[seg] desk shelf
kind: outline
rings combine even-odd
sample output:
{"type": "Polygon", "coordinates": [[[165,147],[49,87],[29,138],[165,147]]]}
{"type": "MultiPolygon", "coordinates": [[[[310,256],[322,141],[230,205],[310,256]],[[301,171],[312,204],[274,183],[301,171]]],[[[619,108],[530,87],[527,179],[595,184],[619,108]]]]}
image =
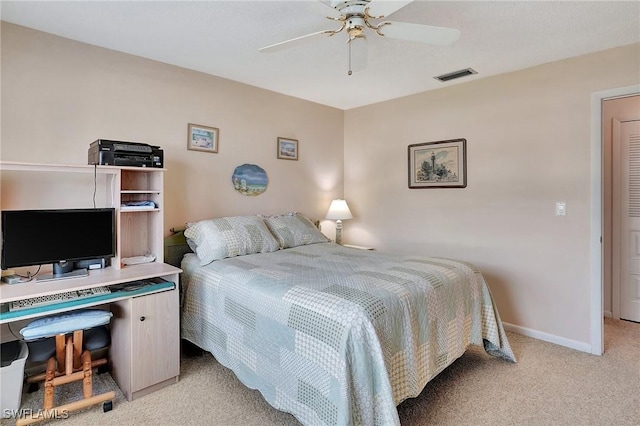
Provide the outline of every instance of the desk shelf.
{"type": "Polygon", "coordinates": [[[33,163],[23,162],[1,161],[0,164],[0,170],[32,172],[52,172],[91,173],[95,172],[101,174],[109,174],[114,175],[118,174],[120,168],[115,168],[111,166],[78,165],[60,164],[33,163]]]}
{"type": "Polygon", "coordinates": [[[116,291],[84,298],[73,299],[62,301],[48,305],[43,305],[17,311],[9,311],[8,306],[4,304],[0,317],[0,324],[2,323],[32,319],[46,315],[51,315],[108,304],[135,297],[145,296],[156,293],[175,289],[176,283],[167,281],[160,283],[147,286],[136,290],[128,291],[116,291]]]}
{"type": "MultiPolygon", "coordinates": [[[[106,206],[113,206],[116,211],[116,255],[112,260],[112,265],[117,269],[122,267],[121,258],[139,256],[151,251],[156,257],[156,262],[162,262],[164,257],[163,249],[164,223],[162,212],[163,202],[164,173],[166,169],[162,168],[119,166],[52,164],[2,161],[0,165],[0,171],[37,173],[35,172],[60,173],[83,173],[88,175],[87,185],[94,185],[94,174],[106,175],[106,206]],[[153,201],[156,207],[141,209],[121,209],[122,202],[143,201],[153,201]]],[[[46,186],[55,189],[55,177],[47,176],[46,186]]],[[[19,209],[24,207],[3,202],[3,209],[19,209]]]]}
{"type": "MultiPolygon", "coordinates": [[[[165,168],[50,164],[0,161],[0,172],[7,172],[11,178],[18,176],[16,187],[20,187],[21,176],[13,173],[32,173],[47,172],[45,179],[38,177],[46,191],[57,189],[55,176],[50,174],[78,173],[87,175],[76,177],[81,184],[95,190],[96,175],[102,176],[106,197],[105,204],[116,209],[116,256],[112,259],[111,266],[104,269],[90,270],[88,276],[61,280],[12,284],[0,283],[0,303],[65,292],[153,278],[160,278],[175,283],[175,288],[102,300],[84,303],[67,308],[59,306],[51,311],[1,318],[2,336],[14,340],[16,336],[9,327],[11,322],[18,330],[20,322],[40,316],[94,306],[110,310],[114,314],[111,323],[111,343],[109,361],[112,375],[129,400],[154,391],[178,380],[180,367],[179,340],[179,299],[178,280],[181,270],[163,263],[164,256],[163,187],[165,168]],[[121,258],[143,255],[148,252],[154,253],[156,262],[127,266],[121,264],[121,258]],[[156,208],[128,210],[120,208],[122,203],[142,200],[154,201],[156,208]]],[[[25,206],[7,197],[1,200],[3,209],[21,209],[25,206]]],[[[47,205],[39,205],[35,208],[47,208],[47,205]]]]}
{"type": "Polygon", "coordinates": [[[150,207],[141,208],[137,208],[121,207],[120,211],[124,214],[125,213],[129,213],[150,212],[158,212],[162,211],[158,208],[150,207]]]}
{"type": "Polygon", "coordinates": [[[126,282],[167,276],[180,273],[181,270],[170,265],[157,262],[133,265],[119,269],[112,267],[101,269],[88,270],[88,276],[76,278],[40,282],[36,281],[16,284],[0,283],[0,304],[4,304],[12,301],[55,294],[73,290],[79,290],[102,286],[108,286],[126,282]]]}

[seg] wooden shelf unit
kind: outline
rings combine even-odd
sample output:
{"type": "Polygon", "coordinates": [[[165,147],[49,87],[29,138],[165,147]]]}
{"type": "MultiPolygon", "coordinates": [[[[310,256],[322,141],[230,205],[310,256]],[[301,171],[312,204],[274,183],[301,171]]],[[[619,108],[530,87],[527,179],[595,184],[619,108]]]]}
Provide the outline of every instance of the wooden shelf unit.
{"type": "Polygon", "coordinates": [[[156,256],[156,261],[163,261],[163,215],[162,211],[163,205],[163,185],[164,169],[122,167],[120,175],[116,177],[116,185],[120,185],[116,193],[119,199],[117,203],[119,227],[121,231],[117,243],[118,261],[123,258],[144,255],[150,252],[156,256]],[[134,209],[123,209],[120,204],[134,201],[151,201],[155,204],[156,208],[134,209]]]}
{"type": "Polygon", "coordinates": [[[164,201],[163,196],[164,176],[165,168],[80,165],[47,164],[16,162],[0,162],[0,171],[48,172],[63,173],[94,173],[102,175],[107,175],[106,204],[116,208],[116,255],[112,260],[112,266],[118,269],[125,267],[121,263],[122,258],[144,255],[150,252],[156,256],[156,262],[163,262],[164,257],[163,246],[164,229],[163,210],[164,201]],[[153,201],[156,207],[140,209],[121,209],[121,203],[133,201],[153,201]]]}
{"type": "MultiPolygon", "coordinates": [[[[116,209],[116,255],[112,260],[110,267],[89,271],[89,275],[84,277],[41,282],[34,281],[18,285],[0,284],[0,305],[17,300],[69,291],[160,277],[177,285],[173,290],[122,298],[106,303],[114,315],[111,322],[112,343],[109,350],[109,363],[112,375],[129,401],[178,381],[180,369],[179,337],[179,297],[178,282],[180,269],[164,263],[163,227],[163,182],[165,169],[109,166],[44,164],[13,162],[0,162],[0,171],[71,173],[86,173],[106,175],[106,204],[116,209]],[[124,257],[144,255],[148,250],[156,256],[155,262],[123,267],[120,261],[124,257]],[[121,202],[151,200],[157,207],[127,210],[121,208],[121,202]]],[[[16,338],[8,327],[8,322],[28,320],[44,314],[33,314],[1,322],[3,342],[6,335],[16,338]]],[[[77,309],[77,306],[50,311],[44,315],[77,309]]],[[[99,306],[103,301],[79,307],[99,306]]],[[[53,178],[51,185],[56,186],[53,178]]]]}

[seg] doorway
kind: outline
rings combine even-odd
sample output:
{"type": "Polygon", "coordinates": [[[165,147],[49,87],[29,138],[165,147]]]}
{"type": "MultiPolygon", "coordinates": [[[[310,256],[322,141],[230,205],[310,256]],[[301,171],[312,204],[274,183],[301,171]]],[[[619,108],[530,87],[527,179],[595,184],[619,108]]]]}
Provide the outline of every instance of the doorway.
{"type": "Polygon", "coordinates": [[[603,197],[604,191],[604,162],[603,153],[604,149],[603,130],[603,100],[632,96],[640,94],[640,84],[619,88],[595,92],[591,96],[591,209],[590,242],[590,293],[591,297],[590,310],[590,330],[591,354],[602,355],[604,351],[604,293],[605,287],[604,272],[604,256],[603,239],[605,232],[604,212],[606,208],[603,197]]]}
{"type": "Polygon", "coordinates": [[[624,319],[640,322],[640,304],[638,293],[640,293],[640,271],[639,264],[640,246],[631,243],[640,238],[640,211],[639,188],[637,184],[638,164],[640,157],[638,150],[640,139],[640,95],[603,100],[603,189],[604,222],[603,245],[604,257],[603,261],[604,271],[603,277],[604,291],[604,315],[616,319],[624,319]]]}

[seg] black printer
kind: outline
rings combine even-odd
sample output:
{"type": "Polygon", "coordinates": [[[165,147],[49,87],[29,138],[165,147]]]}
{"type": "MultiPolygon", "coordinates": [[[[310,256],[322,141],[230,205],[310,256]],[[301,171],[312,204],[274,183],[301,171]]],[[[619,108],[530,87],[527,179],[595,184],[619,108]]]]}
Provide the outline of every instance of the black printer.
{"type": "Polygon", "coordinates": [[[95,165],[129,166],[163,168],[163,150],[157,146],[153,146],[143,143],[118,141],[99,139],[90,144],[88,152],[88,164],[95,165]]]}

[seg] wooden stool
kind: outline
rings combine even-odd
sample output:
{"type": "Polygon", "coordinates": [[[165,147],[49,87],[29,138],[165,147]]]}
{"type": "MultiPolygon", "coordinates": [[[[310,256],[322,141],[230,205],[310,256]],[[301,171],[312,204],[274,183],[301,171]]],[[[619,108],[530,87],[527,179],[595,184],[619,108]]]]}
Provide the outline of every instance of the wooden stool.
{"type": "Polygon", "coordinates": [[[111,411],[112,401],[115,397],[115,391],[110,391],[94,396],[92,382],[93,368],[106,365],[107,358],[91,360],[91,351],[110,345],[109,329],[104,325],[110,321],[111,313],[107,311],[93,310],[86,310],[44,318],[34,321],[20,331],[26,339],[36,336],[38,340],[29,343],[30,347],[39,348],[34,351],[34,358],[49,356],[45,373],[28,378],[27,382],[34,383],[44,380],[44,390],[43,411],[17,420],[16,426],[26,425],[53,418],[66,418],[69,412],[76,411],[97,404],[103,403],[103,411],[111,411]],[[55,387],[82,380],[83,399],[54,407],[55,387]],[[55,351],[51,354],[51,349],[42,338],[55,339],[55,351]],[[73,324],[71,329],[63,330],[73,324]]]}

